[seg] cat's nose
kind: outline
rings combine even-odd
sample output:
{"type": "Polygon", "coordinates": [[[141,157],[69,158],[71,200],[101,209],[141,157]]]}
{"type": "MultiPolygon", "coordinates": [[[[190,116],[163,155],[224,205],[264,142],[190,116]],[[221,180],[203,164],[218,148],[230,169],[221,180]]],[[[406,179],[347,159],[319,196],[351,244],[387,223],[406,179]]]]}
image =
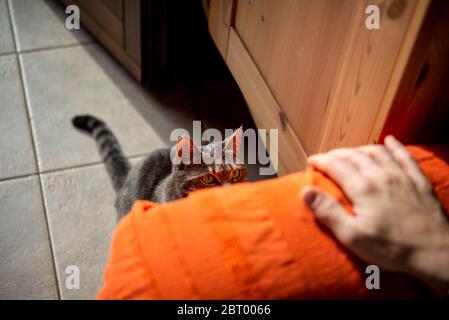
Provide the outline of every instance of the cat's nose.
{"type": "Polygon", "coordinates": [[[228,182],[224,182],[226,183],[222,183],[222,186],[227,186],[232,185],[228,182]]]}

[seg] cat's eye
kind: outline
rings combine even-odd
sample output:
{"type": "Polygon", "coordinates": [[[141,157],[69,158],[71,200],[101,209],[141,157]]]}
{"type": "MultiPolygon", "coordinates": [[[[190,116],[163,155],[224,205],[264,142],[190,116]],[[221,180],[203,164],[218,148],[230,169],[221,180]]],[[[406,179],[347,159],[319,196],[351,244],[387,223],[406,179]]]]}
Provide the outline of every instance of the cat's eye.
{"type": "Polygon", "coordinates": [[[202,176],[200,179],[202,183],[206,185],[210,185],[215,184],[216,179],[215,178],[212,174],[209,174],[202,176]]]}
{"type": "Polygon", "coordinates": [[[234,182],[241,180],[243,177],[243,171],[240,169],[235,169],[231,171],[230,176],[231,181],[234,182]]]}

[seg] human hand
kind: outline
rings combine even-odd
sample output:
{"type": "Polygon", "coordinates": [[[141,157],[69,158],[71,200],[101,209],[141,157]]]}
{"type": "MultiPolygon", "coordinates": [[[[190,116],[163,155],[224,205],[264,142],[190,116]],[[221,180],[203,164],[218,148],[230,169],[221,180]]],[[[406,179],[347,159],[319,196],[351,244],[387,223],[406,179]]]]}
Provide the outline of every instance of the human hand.
{"type": "Polygon", "coordinates": [[[442,212],[440,204],[432,192],[432,187],[420,170],[418,165],[402,144],[390,135],[385,140],[385,146],[375,145],[349,149],[337,149],[325,154],[316,155],[309,158],[309,164],[327,175],[338,184],[352,203],[355,216],[351,216],[337,201],[315,187],[308,187],[303,190],[302,199],[315,215],[317,219],[329,228],[340,242],[361,259],[390,271],[406,272],[421,279],[436,293],[446,293],[449,286],[449,224],[442,212]]]}

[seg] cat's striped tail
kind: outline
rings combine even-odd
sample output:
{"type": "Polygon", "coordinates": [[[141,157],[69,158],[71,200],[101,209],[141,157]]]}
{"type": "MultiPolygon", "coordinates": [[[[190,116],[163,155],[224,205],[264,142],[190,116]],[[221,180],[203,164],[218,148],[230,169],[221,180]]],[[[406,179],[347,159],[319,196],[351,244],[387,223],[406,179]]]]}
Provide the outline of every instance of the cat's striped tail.
{"type": "Polygon", "coordinates": [[[76,116],[72,119],[72,123],[75,127],[84,131],[92,135],[96,142],[101,156],[105,164],[113,184],[115,190],[118,192],[123,185],[131,167],[122,150],[117,140],[112,132],[104,122],[93,116],[87,115],[79,115],[81,116],[76,116]]]}

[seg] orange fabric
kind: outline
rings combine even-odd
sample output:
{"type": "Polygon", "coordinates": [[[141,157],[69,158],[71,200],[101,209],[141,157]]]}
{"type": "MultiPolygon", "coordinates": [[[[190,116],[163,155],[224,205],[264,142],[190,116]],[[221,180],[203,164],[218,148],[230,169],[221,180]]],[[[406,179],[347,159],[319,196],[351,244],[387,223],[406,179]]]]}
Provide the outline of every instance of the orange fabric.
{"type": "MultiPolygon", "coordinates": [[[[109,260],[105,271],[104,284],[98,294],[98,299],[306,299],[321,298],[325,299],[346,298],[411,298],[421,296],[420,287],[412,280],[402,275],[381,272],[381,290],[367,290],[365,284],[365,264],[357,259],[340,246],[330,234],[316,223],[312,214],[299,199],[299,192],[304,186],[313,184],[326,190],[350,210],[350,205],[338,187],[330,180],[318,172],[310,170],[263,182],[241,184],[226,188],[214,188],[193,193],[187,198],[162,205],[138,200],[130,213],[119,224],[114,232],[109,260]]],[[[410,147],[410,150],[433,185],[436,193],[447,213],[449,206],[449,155],[447,149],[410,147]]]]}

